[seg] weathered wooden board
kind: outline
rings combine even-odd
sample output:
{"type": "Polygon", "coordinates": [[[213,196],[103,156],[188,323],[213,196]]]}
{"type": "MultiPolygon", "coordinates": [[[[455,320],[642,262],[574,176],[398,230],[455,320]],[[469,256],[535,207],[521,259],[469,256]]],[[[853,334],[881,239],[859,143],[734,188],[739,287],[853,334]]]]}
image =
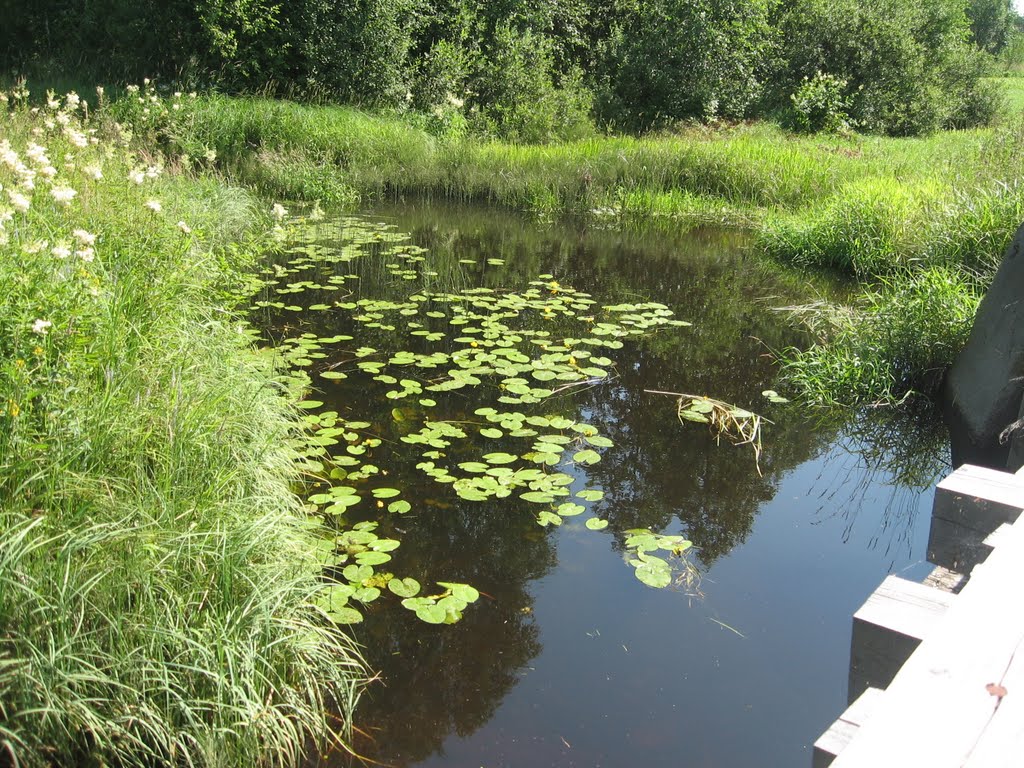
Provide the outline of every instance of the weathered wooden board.
{"type": "Polygon", "coordinates": [[[1024,477],[993,469],[964,464],[937,485],[933,505],[933,518],[938,518],[976,529],[987,535],[1004,523],[1014,523],[1024,506],[1024,477]]]}
{"type": "Polygon", "coordinates": [[[812,768],[827,768],[848,744],[859,728],[870,716],[883,692],[876,688],[867,688],[814,744],[812,768]]]}
{"type": "Polygon", "coordinates": [[[851,642],[848,695],[850,701],[854,701],[869,687],[886,688],[906,661],[946,612],[957,596],[948,592],[895,576],[888,576],[854,615],[851,642]]]}
{"type": "MultiPolygon", "coordinates": [[[[1024,673],[1021,669],[1024,639],[1024,524],[1012,526],[986,561],[975,569],[969,582],[893,680],[870,719],[858,731],[833,764],[837,768],[895,766],[961,767],[968,763],[973,768],[1024,764],[1024,752],[1020,749],[1024,711],[1024,673]],[[990,692],[989,684],[1002,681],[1009,694],[1001,700],[990,692]]],[[[1024,504],[1024,493],[1018,502],[1024,504]]]]}
{"type": "Polygon", "coordinates": [[[988,556],[992,546],[986,546],[985,539],[1003,524],[1012,523],[1019,517],[1024,497],[1024,476],[971,465],[963,465],[938,484],[936,489],[928,544],[927,557],[930,562],[954,571],[967,574],[988,556]]]}

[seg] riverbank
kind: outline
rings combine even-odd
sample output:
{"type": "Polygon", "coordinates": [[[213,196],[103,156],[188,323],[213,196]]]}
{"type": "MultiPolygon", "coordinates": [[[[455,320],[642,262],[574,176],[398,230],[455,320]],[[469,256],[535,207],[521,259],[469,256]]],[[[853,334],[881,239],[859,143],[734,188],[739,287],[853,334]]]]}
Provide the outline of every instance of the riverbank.
{"type": "Polygon", "coordinates": [[[32,111],[19,92],[5,94],[0,131],[0,328],[0,761],[25,766],[92,764],[256,765],[296,763],[308,744],[338,742],[364,676],[358,653],[312,605],[320,586],[317,541],[292,487],[299,478],[288,442],[299,422],[282,392],[274,361],[256,352],[236,306],[239,292],[262,248],[269,221],[248,193],[187,169],[114,125],[107,113],[70,95],[32,111]]]}
{"type": "Polygon", "coordinates": [[[780,350],[791,385],[810,400],[827,403],[896,402],[915,392],[931,395],[967,333],[981,291],[1024,216],[1024,191],[1018,173],[1024,145],[1019,109],[1021,80],[1006,79],[1008,111],[995,127],[900,139],[859,135],[794,135],[768,123],[689,128],[676,133],[643,137],[608,136],[551,145],[513,145],[461,136],[432,135],[401,116],[371,115],[348,107],[306,106],[267,99],[200,97],[188,118],[173,125],[174,142],[191,156],[215,156],[222,171],[265,194],[349,205],[380,199],[439,198],[504,206],[548,220],[570,217],[613,228],[659,227],[677,229],[724,224],[755,232],[756,249],[784,265],[837,271],[865,289],[854,306],[816,308],[796,314],[821,332],[820,343],[809,350],[780,350]]]}

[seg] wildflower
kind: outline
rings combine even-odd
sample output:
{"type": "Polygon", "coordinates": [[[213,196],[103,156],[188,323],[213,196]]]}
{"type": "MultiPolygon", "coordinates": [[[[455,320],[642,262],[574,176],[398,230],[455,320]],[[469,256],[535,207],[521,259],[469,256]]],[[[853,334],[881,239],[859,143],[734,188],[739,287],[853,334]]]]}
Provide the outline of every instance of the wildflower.
{"type": "Polygon", "coordinates": [[[135,84],[130,84],[125,87],[128,92],[134,94],[139,92],[139,86],[135,84]]]}
{"type": "Polygon", "coordinates": [[[61,245],[57,245],[51,250],[51,254],[57,258],[62,259],[66,259],[71,255],[71,251],[68,247],[61,245]]]}
{"type": "Polygon", "coordinates": [[[48,320],[36,319],[32,325],[32,331],[37,334],[42,335],[47,335],[48,329],[52,327],[52,322],[48,320]]]}
{"type": "Polygon", "coordinates": [[[50,179],[54,178],[57,174],[57,169],[51,165],[47,165],[40,169],[39,173],[44,177],[50,179]]]}
{"type": "Polygon", "coordinates": [[[93,179],[97,181],[101,180],[103,178],[102,169],[98,166],[95,165],[85,168],[85,173],[93,179]]]}
{"type": "Polygon", "coordinates": [[[48,241],[42,240],[37,240],[30,242],[23,245],[23,249],[24,253],[32,255],[36,254],[48,247],[48,241]]]}
{"type": "Polygon", "coordinates": [[[279,203],[275,203],[271,211],[271,213],[275,220],[280,221],[286,217],[288,213],[286,209],[279,203]]]}
{"type": "Polygon", "coordinates": [[[216,160],[217,154],[214,149],[208,149],[205,153],[205,158],[208,162],[212,163],[216,160]]]}
{"type": "Polygon", "coordinates": [[[15,367],[20,370],[25,368],[26,363],[24,359],[19,358],[14,361],[15,367]]]}
{"type": "Polygon", "coordinates": [[[29,142],[26,148],[25,153],[31,160],[40,165],[44,165],[49,164],[46,147],[40,145],[33,142],[29,142]]]}
{"type": "Polygon", "coordinates": [[[51,90],[47,90],[47,99],[46,106],[50,109],[55,111],[60,108],[60,104],[56,97],[55,93],[51,90]]]}
{"type": "Polygon", "coordinates": [[[103,99],[104,95],[104,90],[103,86],[96,86],[96,91],[97,97],[101,100],[103,99]]]}
{"type": "Polygon", "coordinates": [[[66,94],[65,102],[69,110],[73,110],[77,108],[81,103],[81,99],[75,91],[72,91],[66,94]]]}
{"type": "Polygon", "coordinates": [[[12,206],[18,211],[23,213],[28,211],[31,204],[29,199],[23,195],[12,190],[9,190],[8,193],[12,206]]]}
{"type": "Polygon", "coordinates": [[[153,179],[158,178],[162,172],[162,168],[158,166],[149,166],[145,172],[146,178],[153,179]]]}
{"type": "Polygon", "coordinates": [[[311,221],[321,221],[324,217],[324,212],[320,205],[319,201],[315,201],[313,208],[308,216],[311,221]]]}
{"type": "Polygon", "coordinates": [[[145,172],[141,170],[135,170],[129,173],[129,180],[137,185],[141,185],[145,180],[145,172]]]}
{"type": "Polygon", "coordinates": [[[145,206],[153,212],[156,213],[160,213],[162,210],[162,206],[159,201],[154,199],[146,200],[145,206]]]}
{"type": "Polygon", "coordinates": [[[65,131],[65,133],[68,139],[74,146],[81,148],[88,146],[88,138],[85,134],[70,128],[65,131]]]}
{"type": "Polygon", "coordinates": [[[13,218],[13,213],[9,210],[4,209],[0,209],[0,230],[8,222],[13,218]]]}
{"type": "Polygon", "coordinates": [[[44,351],[43,348],[37,345],[33,349],[33,354],[38,357],[39,356],[43,355],[44,351]]]}
{"type": "Polygon", "coordinates": [[[176,225],[182,232],[189,235],[192,231],[191,227],[184,221],[178,221],[176,225]]]}
{"type": "Polygon", "coordinates": [[[20,413],[20,407],[15,401],[11,400],[9,402],[9,412],[12,417],[17,417],[20,413]]]}
{"type": "Polygon", "coordinates": [[[88,232],[88,231],[79,228],[74,230],[72,234],[79,242],[86,246],[90,246],[94,244],[96,239],[96,235],[88,232]]]}
{"type": "Polygon", "coordinates": [[[50,192],[51,196],[60,204],[66,205],[70,203],[77,194],[77,192],[73,189],[65,187],[53,187],[50,192]]]}
{"type": "Polygon", "coordinates": [[[94,261],[95,257],[95,250],[91,247],[86,247],[75,252],[75,255],[83,261],[88,263],[94,261]]]}
{"type": "Polygon", "coordinates": [[[63,128],[70,124],[71,118],[69,114],[63,112],[59,112],[56,117],[56,122],[60,124],[63,128]]]}

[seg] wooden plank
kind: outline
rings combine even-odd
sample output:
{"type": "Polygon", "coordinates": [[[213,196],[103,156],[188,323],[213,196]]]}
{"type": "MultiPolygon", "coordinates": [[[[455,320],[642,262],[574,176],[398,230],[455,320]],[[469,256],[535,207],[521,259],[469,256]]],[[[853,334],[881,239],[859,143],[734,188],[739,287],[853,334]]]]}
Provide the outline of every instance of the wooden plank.
{"type": "Polygon", "coordinates": [[[961,574],[969,574],[977,564],[984,561],[992,550],[984,545],[986,533],[973,527],[937,517],[932,517],[927,548],[927,560],[931,563],[961,574]]]}
{"type": "Polygon", "coordinates": [[[1004,523],[984,539],[982,543],[986,547],[993,549],[999,546],[1001,540],[1006,540],[1012,527],[1012,525],[1008,523],[1004,523]]]}
{"type": "MultiPolygon", "coordinates": [[[[985,563],[977,567],[964,589],[893,680],[872,716],[859,730],[834,763],[837,768],[889,766],[928,766],[932,768],[958,768],[971,758],[979,766],[1008,744],[1020,743],[1019,723],[1024,721],[1024,714],[1008,695],[996,711],[998,699],[990,694],[986,685],[1005,679],[1011,670],[1018,695],[1024,698],[1024,682],[1018,682],[1020,660],[1016,655],[1024,642],[1024,525],[1015,525],[985,563]]],[[[1024,762],[1018,749],[992,765],[1002,765],[1016,757],[1015,766],[1024,762]]]]}
{"type": "Polygon", "coordinates": [[[826,768],[832,764],[838,754],[845,748],[861,725],[867,720],[883,693],[879,688],[867,688],[814,744],[812,764],[813,768],[826,768]]]}
{"type": "Polygon", "coordinates": [[[966,582],[967,577],[963,574],[941,566],[935,566],[925,578],[922,583],[928,586],[943,590],[952,594],[958,594],[966,582]]]}
{"type": "Polygon", "coordinates": [[[1024,477],[993,469],[964,464],[937,485],[933,505],[933,518],[939,518],[978,530],[987,535],[1004,523],[1013,523],[1024,508],[1024,477]]]}
{"type": "Polygon", "coordinates": [[[887,687],[901,667],[948,609],[955,596],[948,592],[895,576],[888,576],[853,616],[848,692],[849,700],[854,701],[869,687],[883,688],[887,687]]]}
{"type": "MultiPolygon", "coordinates": [[[[1005,689],[1005,695],[999,703],[992,718],[986,726],[965,763],[965,768],[1019,768],[1024,762],[1024,636],[1002,679],[995,681],[1005,689]]],[[[994,691],[996,696],[1003,691],[994,691]]]]}

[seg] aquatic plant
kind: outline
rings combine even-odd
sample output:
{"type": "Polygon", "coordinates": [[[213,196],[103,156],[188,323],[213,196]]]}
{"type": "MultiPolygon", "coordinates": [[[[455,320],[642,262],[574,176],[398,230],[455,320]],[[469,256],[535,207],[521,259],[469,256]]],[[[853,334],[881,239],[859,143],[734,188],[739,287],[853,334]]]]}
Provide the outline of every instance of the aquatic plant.
{"type": "MultiPolygon", "coordinates": [[[[377,538],[375,516],[367,517],[367,506],[398,515],[410,513],[420,502],[389,482],[413,469],[464,502],[480,504],[510,497],[542,527],[556,526],[583,513],[604,495],[599,489],[577,487],[588,466],[602,461],[602,451],[614,450],[612,441],[571,413],[572,394],[610,379],[615,373],[614,353],[631,340],[689,325],[658,302],[604,304],[544,273],[520,289],[487,287],[488,269],[501,275],[502,259],[487,256],[467,264],[439,264],[395,229],[358,218],[346,217],[320,224],[297,221],[275,260],[263,271],[267,289],[254,306],[279,318],[266,324],[304,331],[275,341],[275,348],[296,372],[292,387],[325,391],[332,387],[357,387],[360,395],[387,404],[375,419],[362,409],[353,419],[342,416],[315,395],[301,402],[311,434],[293,441],[299,462],[318,482],[308,501],[336,531],[321,544],[320,554],[331,580],[322,597],[333,619],[345,623],[363,620],[354,605],[366,606],[391,591],[425,622],[455,622],[475,595],[469,586],[441,580],[442,593],[421,596],[419,582],[385,570],[400,542],[393,538],[377,538]],[[483,285],[466,278],[468,269],[483,275],[483,285]]],[[[637,571],[648,585],[666,586],[674,580],[647,579],[648,568],[637,571]]],[[[589,516],[584,527],[598,532],[608,521],[589,516]]],[[[680,556],[686,549],[672,538],[680,556]]]]}

